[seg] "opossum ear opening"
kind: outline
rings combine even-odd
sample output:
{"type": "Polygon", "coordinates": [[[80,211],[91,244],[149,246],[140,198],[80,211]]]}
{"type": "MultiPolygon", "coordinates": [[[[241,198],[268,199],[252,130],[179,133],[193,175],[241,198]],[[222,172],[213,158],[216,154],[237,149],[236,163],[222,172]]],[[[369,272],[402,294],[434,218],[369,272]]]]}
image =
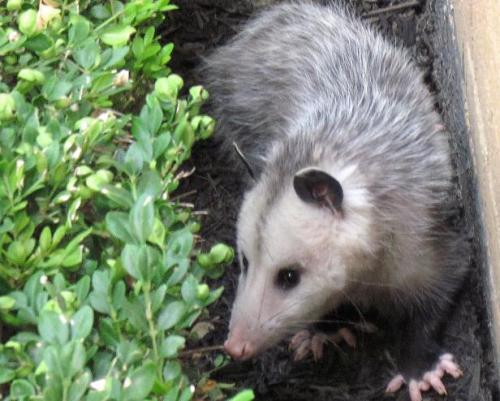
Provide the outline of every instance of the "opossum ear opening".
{"type": "Polygon", "coordinates": [[[233,142],[233,146],[238,156],[244,165],[251,178],[255,181],[256,180],[254,172],[250,164],[245,156],[239,147],[236,142],[233,142]]]}
{"type": "Polygon", "coordinates": [[[343,199],[343,190],[341,185],[337,180],[327,173],[321,170],[314,168],[305,168],[296,173],[294,177],[293,183],[295,191],[301,200],[308,203],[313,203],[319,206],[327,207],[334,212],[340,212],[343,199]]]}

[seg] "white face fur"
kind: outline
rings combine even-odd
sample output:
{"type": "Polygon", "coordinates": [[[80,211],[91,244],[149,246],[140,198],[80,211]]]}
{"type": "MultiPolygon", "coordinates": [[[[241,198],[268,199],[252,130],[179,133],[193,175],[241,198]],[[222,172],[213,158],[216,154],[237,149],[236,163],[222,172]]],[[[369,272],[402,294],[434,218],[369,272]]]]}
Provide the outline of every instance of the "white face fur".
{"type": "Polygon", "coordinates": [[[270,206],[266,204],[267,200],[268,184],[264,176],[245,196],[238,222],[238,246],[242,270],[231,317],[229,338],[226,346],[235,357],[248,358],[272,345],[287,335],[295,332],[320,318],[340,301],[349,276],[349,269],[356,269],[356,259],[372,244],[371,213],[370,202],[361,177],[356,172],[355,166],[327,173],[335,177],[342,186],[344,197],[342,204],[342,212],[335,213],[329,208],[303,201],[296,192],[290,179],[279,196],[270,206]],[[238,349],[246,349],[239,355],[238,349]]]}

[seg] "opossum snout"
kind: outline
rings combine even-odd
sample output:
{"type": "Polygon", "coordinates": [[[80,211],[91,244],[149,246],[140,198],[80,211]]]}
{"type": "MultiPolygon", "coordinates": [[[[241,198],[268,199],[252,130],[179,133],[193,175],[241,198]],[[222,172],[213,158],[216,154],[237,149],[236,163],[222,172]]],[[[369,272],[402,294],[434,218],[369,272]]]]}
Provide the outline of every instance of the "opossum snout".
{"type": "Polygon", "coordinates": [[[225,351],[235,360],[245,360],[253,357],[256,353],[257,348],[255,346],[249,339],[245,338],[245,334],[243,330],[237,328],[231,331],[227,340],[225,341],[224,346],[225,351]]]}

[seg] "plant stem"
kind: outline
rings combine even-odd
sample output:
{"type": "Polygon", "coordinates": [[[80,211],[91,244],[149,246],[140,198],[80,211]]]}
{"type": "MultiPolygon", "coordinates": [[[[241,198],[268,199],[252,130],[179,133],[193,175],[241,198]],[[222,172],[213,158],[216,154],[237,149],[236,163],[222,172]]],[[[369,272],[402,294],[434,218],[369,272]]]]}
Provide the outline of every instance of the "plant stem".
{"type": "Polygon", "coordinates": [[[152,343],[155,362],[159,370],[159,377],[161,377],[161,364],[160,364],[158,348],[156,336],[157,336],[157,331],[154,324],[154,318],[152,308],[152,304],[150,294],[150,290],[151,286],[149,282],[145,282],[143,286],[146,310],[146,318],[148,322],[149,329],[149,333],[152,343]]]}
{"type": "Polygon", "coordinates": [[[96,32],[100,30],[119,17],[124,13],[124,9],[121,10],[109,18],[97,27],[95,29],[96,32]]]}

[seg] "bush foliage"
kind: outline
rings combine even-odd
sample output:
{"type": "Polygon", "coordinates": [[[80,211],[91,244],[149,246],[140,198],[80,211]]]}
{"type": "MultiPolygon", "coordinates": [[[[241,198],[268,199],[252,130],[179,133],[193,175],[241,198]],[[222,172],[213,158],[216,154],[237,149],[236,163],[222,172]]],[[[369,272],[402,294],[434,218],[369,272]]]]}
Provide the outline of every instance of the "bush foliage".
{"type": "MultiPolygon", "coordinates": [[[[0,295],[1,343],[0,348],[0,391],[7,400],[87,401],[116,400],[190,400],[204,375],[192,368],[188,377],[186,364],[179,354],[196,331],[192,324],[207,317],[206,307],[220,296],[222,289],[210,289],[203,279],[218,277],[233,256],[231,248],[219,243],[204,254],[197,248],[198,225],[191,210],[171,196],[186,173],[179,168],[190,155],[193,142],[211,136],[215,121],[199,112],[208,95],[202,87],[194,86],[182,97],[183,80],[167,68],[174,45],[161,45],[157,32],[165,12],[176,9],[168,0],[90,1],[43,0],[39,1],[9,0],[0,4],[0,295]]],[[[220,399],[221,393],[217,387],[212,392],[196,393],[196,399],[220,399]]],[[[241,400],[253,398],[248,392],[236,397],[241,400]]]]}

